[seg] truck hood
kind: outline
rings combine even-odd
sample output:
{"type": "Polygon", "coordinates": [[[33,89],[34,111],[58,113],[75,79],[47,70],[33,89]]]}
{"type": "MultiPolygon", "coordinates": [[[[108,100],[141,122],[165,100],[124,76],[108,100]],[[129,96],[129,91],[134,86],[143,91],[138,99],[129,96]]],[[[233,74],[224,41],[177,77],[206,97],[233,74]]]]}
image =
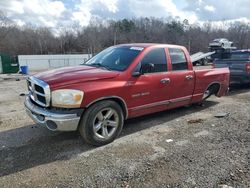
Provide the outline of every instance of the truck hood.
{"type": "Polygon", "coordinates": [[[113,78],[119,75],[119,72],[106,70],[105,69],[88,66],[85,66],[81,65],[83,66],[67,67],[61,68],[53,70],[43,72],[32,75],[35,77],[39,79],[44,81],[49,84],[51,89],[61,87],[68,85],[74,84],[91,81],[113,78]]]}

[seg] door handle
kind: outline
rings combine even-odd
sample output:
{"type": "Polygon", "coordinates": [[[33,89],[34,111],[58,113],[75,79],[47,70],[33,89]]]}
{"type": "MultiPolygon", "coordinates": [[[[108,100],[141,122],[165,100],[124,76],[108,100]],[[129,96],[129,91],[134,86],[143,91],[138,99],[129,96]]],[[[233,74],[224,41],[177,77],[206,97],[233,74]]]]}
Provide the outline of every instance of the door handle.
{"type": "Polygon", "coordinates": [[[170,83],[170,78],[164,78],[160,80],[160,83],[164,84],[169,83],[170,83]]]}
{"type": "Polygon", "coordinates": [[[193,78],[193,76],[191,75],[187,75],[186,78],[186,80],[192,80],[193,78]]]}

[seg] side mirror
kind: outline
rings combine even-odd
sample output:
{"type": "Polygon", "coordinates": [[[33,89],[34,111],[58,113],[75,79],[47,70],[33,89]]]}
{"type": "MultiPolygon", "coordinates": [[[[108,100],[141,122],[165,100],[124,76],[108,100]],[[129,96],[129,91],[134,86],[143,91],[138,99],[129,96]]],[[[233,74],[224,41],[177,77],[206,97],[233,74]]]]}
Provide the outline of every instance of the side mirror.
{"type": "Polygon", "coordinates": [[[147,73],[154,72],[154,64],[150,63],[145,63],[147,64],[142,64],[141,69],[141,74],[147,73]]]}
{"type": "Polygon", "coordinates": [[[132,75],[134,77],[139,77],[142,73],[137,71],[135,72],[133,72],[132,75]]]}
{"type": "Polygon", "coordinates": [[[154,64],[150,63],[145,63],[147,64],[142,64],[141,66],[137,68],[137,70],[132,73],[132,76],[135,77],[140,77],[138,76],[145,74],[143,73],[147,73],[154,72],[154,64]]]}

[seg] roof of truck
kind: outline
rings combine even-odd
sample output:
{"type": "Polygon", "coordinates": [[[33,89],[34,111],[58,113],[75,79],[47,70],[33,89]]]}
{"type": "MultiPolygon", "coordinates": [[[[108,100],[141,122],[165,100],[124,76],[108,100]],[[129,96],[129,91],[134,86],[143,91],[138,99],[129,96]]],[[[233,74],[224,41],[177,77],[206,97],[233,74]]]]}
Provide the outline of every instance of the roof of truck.
{"type": "Polygon", "coordinates": [[[140,47],[144,48],[151,47],[155,46],[155,47],[159,46],[160,47],[166,47],[179,48],[183,48],[183,46],[168,44],[152,43],[131,43],[127,44],[120,44],[115,46],[121,46],[136,47],[140,47]]]}

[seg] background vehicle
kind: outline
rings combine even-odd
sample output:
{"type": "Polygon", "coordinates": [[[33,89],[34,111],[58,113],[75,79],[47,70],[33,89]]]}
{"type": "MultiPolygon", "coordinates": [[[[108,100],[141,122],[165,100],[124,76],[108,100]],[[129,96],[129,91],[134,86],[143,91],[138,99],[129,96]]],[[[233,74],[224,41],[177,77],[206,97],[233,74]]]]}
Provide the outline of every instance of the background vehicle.
{"type": "Polygon", "coordinates": [[[246,83],[250,83],[250,50],[238,50],[234,51],[229,54],[227,59],[218,59],[214,61],[214,66],[215,68],[219,68],[228,67],[230,71],[230,82],[231,84],[235,83],[242,84],[246,83]]]}
{"type": "Polygon", "coordinates": [[[228,68],[198,70],[194,71],[187,49],[181,46],[158,44],[126,44],[108,48],[98,54],[83,65],[78,67],[68,67],[37,74],[28,78],[29,95],[26,99],[25,103],[26,109],[31,118],[36,122],[46,126],[51,130],[68,131],[79,130],[84,140],[88,143],[98,146],[112,142],[120,133],[125,119],[131,118],[178,107],[194,103],[198,103],[214,94],[219,97],[225,95],[228,89],[229,81],[229,72],[228,68]]]}
{"type": "Polygon", "coordinates": [[[218,38],[220,39],[214,39],[213,42],[209,43],[209,46],[211,47],[215,47],[230,48],[233,44],[233,42],[232,42],[227,39],[223,38],[218,38]]]}

